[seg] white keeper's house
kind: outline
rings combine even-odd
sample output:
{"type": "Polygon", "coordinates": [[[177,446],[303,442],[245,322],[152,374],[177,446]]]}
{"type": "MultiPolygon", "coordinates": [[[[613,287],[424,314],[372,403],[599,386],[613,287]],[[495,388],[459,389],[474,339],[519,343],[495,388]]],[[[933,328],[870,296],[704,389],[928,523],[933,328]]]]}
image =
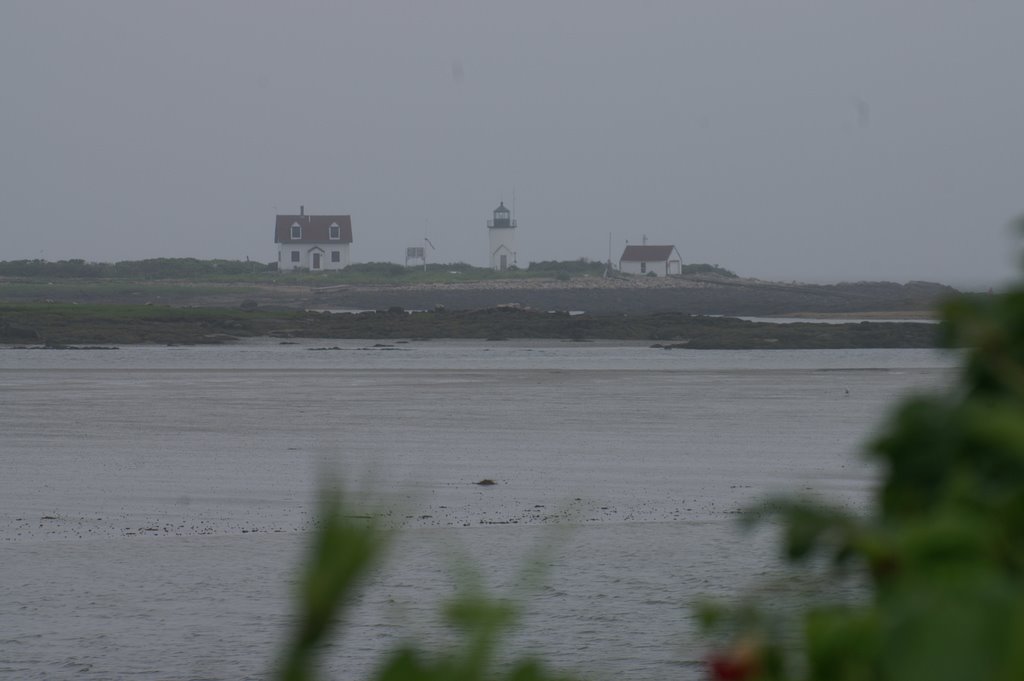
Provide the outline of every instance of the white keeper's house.
{"type": "Polygon", "coordinates": [[[350,215],[305,215],[304,206],[300,206],[300,213],[296,215],[276,215],[275,242],[278,246],[278,270],[307,269],[311,271],[340,270],[350,264],[350,246],[353,240],[350,215]]]}
{"type": "Polygon", "coordinates": [[[619,261],[619,270],[624,273],[663,276],[681,274],[681,256],[674,245],[627,245],[619,261]]]}

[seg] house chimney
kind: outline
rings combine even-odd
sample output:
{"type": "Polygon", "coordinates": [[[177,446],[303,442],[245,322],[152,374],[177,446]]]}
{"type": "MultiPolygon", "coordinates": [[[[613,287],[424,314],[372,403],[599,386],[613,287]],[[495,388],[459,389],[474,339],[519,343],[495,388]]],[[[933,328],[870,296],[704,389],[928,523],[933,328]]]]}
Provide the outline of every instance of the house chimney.
{"type": "Polygon", "coordinates": [[[300,216],[304,216],[304,205],[300,205],[300,216]]]}

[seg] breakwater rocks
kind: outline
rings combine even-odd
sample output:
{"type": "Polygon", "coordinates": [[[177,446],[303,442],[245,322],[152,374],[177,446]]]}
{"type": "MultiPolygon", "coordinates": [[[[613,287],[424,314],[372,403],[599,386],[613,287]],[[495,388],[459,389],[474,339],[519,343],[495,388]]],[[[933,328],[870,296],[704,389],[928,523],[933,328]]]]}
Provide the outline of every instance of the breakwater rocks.
{"type": "Polygon", "coordinates": [[[939,325],[908,322],[867,322],[840,324],[796,323],[779,324],[680,313],[630,314],[574,314],[507,306],[458,311],[407,312],[394,306],[387,311],[340,314],[320,312],[131,306],[38,304],[34,305],[0,305],[0,343],[22,346],[28,329],[37,341],[50,346],[91,344],[104,345],[143,343],[178,344],[209,344],[230,342],[245,337],[268,336],[280,338],[355,339],[419,339],[442,338],[485,339],[521,338],[574,340],[602,339],[654,341],[663,346],[697,349],[909,348],[933,347],[938,344],[939,325]],[[5,329],[18,329],[12,336],[3,335],[5,329]]]}

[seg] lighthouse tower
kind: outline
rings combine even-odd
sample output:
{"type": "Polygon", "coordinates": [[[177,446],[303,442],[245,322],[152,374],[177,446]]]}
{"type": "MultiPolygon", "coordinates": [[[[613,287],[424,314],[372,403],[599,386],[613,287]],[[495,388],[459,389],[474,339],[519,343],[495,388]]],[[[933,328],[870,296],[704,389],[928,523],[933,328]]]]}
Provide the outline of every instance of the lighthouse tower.
{"type": "Polygon", "coordinates": [[[509,209],[502,203],[493,211],[493,220],[489,220],[487,224],[489,234],[490,256],[490,267],[497,271],[503,271],[516,264],[515,234],[516,222],[510,215],[509,209]]]}

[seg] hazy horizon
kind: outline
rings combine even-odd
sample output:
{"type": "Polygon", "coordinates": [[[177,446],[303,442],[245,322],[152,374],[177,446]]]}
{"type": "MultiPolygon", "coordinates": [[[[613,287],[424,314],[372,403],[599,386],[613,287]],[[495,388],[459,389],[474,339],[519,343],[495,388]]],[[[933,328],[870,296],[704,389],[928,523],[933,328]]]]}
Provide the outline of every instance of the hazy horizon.
{"type": "Polygon", "coordinates": [[[929,280],[971,289],[997,285],[1013,275],[1019,243],[1006,224],[1024,211],[1020,167],[1024,154],[1024,89],[1022,85],[1024,2],[942,0],[821,5],[786,0],[749,5],[707,2],[269,3],[4,2],[0,7],[0,76],[4,89],[0,175],[0,260],[80,258],[104,262],[167,256],[274,261],[273,222],[277,213],[350,214],[353,224],[352,262],[402,261],[406,247],[432,241],[431,261],[487,264],[487,221],[500,200],[516,203],[518,262],[609,257],[617,261],[626,242],[675,243],[685,261],[718,264],[745,276],[788,281],[929,280]]]}

